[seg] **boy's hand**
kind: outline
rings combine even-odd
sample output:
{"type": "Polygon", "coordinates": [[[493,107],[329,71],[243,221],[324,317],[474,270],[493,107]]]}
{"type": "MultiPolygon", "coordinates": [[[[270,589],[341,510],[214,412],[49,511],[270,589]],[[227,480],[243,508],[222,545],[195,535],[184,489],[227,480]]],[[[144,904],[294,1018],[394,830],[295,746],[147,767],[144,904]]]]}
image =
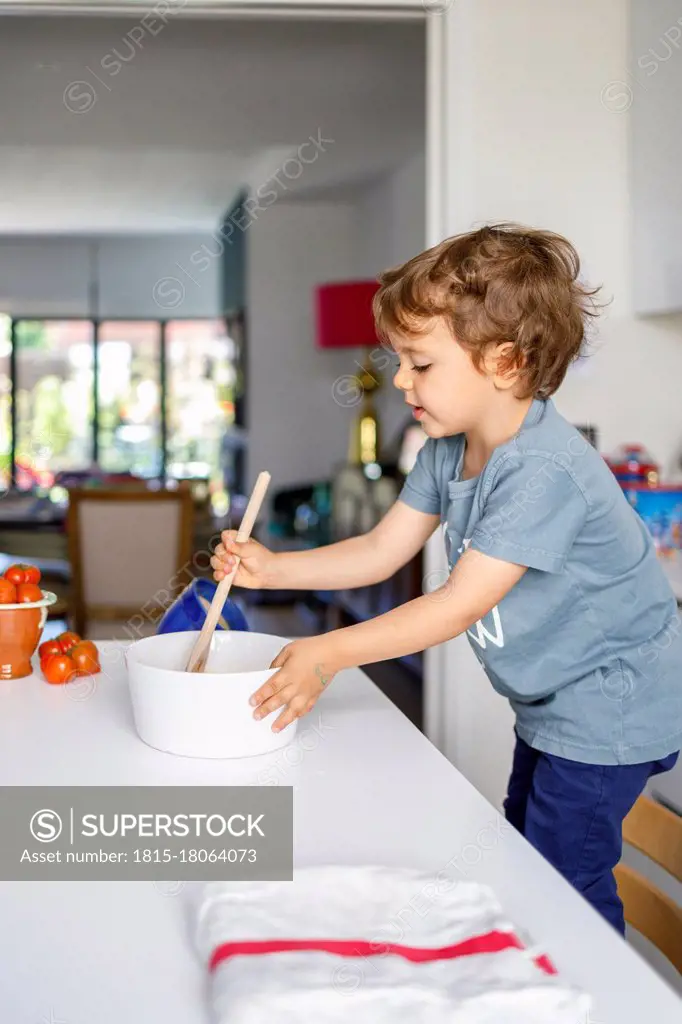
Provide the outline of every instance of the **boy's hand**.
{"type": "Polygon", "coordinates": [[[273,724],[272,729],[277,732],[289,725],[293,720],[309,712],[336,672],[329,667],[334,653],[328,634],[293,641],[285,646],[271,663],[270,668],[280,668],[262,687],[251,696],[250,703],[255,707],[254,718],[260,719],[280,707],[286,708],[273,724]]]}
{"type": "Polygon", "coordinates": [[[276,560],[278,556],[253,539],[242,542],[236,542],[237,530],[228,530],[221,534],[221,542],[216,548],[210,562],[214,572],[214,577],[218,582],[233,571],[237,555],[241,559],[233,585],[253,589],[262,589],[274,586],[276,560]]]}

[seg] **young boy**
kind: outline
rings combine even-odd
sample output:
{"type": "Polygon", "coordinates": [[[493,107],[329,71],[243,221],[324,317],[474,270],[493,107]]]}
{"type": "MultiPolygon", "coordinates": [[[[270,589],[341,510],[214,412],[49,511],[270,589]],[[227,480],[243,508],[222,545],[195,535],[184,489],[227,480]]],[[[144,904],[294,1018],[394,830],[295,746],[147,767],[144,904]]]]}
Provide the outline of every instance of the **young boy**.
{"type": "Polygon", "coordinates": [[[273,554],[253,540],[239,546],[227,531],[212,563],[218,580],[233,568],[235,554],[242,556],[235,583],[245,587],[349,588],[385,580],[413,557],[442,523],[451,575],[440,588],[372,620],[286,645],[272,664],[280,670],[251,699],[257,718],[284,707],[272,728],[279,729],[309,710],[338,670],[402,656],[441,643],[465,631],[495,690],[509,699],[516,714],[516,746],[505,805],[506,818],[623,934],[625,924],[612,870],[622,855],[622,821],[652,775],[672,768],[682,743],[682,646],[675,599],[657,559],[651,537],[598,452],[557,411],[551,399],[583,345],[585,320],[594,315],[593,293],[579,283],[579,260],[570,242],[550,232],[498,225],[451,238],[382,275],[375,303],[376,328],[400,359],[394,380],[428,436],[393,508],[369,534],[310,551],[273,554]]]}

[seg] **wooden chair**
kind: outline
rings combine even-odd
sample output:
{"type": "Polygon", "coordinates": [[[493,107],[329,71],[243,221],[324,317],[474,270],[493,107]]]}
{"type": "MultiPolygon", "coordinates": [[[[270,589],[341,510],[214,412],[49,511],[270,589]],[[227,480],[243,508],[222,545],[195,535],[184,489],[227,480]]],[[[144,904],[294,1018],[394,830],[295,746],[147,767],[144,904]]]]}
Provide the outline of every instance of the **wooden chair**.
{"type": "MultiPolygon", "coordinates": [[[[626,922],[653,943],[678,971],[682,974],[682,909],[665,893],[641,874],[621,862],[615,870],[619,894],[623,902],[626,922]]],[[[661,867],[677,880],[682,882],[682,818],[648,797],[641,796],[623,823],[623,837],[625,841],[661,867]]]]}
{"type": "Polygon", "coordinates": [[[163,611],[188,583],[192,577],[193,505],[189,488],[180,487],[174,491],[129,489],[75,489],[70,491],[67,524],[69,552],[72,566],[72,595],[74,628],[79,634],[101,639],[120,634],[132,638],[153,633],[163,611]]]}

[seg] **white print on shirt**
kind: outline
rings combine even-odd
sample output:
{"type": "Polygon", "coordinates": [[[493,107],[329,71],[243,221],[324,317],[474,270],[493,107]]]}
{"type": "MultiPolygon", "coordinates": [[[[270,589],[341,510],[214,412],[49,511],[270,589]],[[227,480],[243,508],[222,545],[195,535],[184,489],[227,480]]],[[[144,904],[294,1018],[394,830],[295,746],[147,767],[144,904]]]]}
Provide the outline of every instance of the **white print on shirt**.
{"type": "Polygon", "coordinates": [[[475,634],[470,628],[467,632],[484,650],[486,647],[486,639],[497,646],[504,647],[504,639],[498,606],[494,606],[489,614],[492,614],[495,633],[490,633],[483,624],[483,620],[478,620],[475,625],[476,630],[475,634]]]}
{"type": "MultiPolygon", "coordinates": [[[[492,608],[490,613],[493,617],[494,633],[490,633],[483,623],[482,619],[475,622],[475,632],[471,629],[467,630],[467,634],[484,650],[487,645],[487,640],[494,644],[500,648],[504,646],[504,638],[498,606],[497,605],[492,608]]],[[[462,545],[458,550],[459,555],[468,548],[471,538],[464,538],[462,545]]]]}

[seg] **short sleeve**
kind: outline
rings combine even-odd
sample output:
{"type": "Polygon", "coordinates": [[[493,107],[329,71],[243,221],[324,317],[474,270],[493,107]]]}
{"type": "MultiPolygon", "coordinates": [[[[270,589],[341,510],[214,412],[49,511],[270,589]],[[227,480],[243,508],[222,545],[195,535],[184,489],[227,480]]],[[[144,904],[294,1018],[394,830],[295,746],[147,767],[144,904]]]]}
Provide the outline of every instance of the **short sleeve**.
{"type": "Polygon", "coordinates": [[[564,569],[567,557],[586,520],[589,506],[584,492],[572,473],[562,462],[543,455],[518,454],[506,456],[493,474],[489,492],[482,491],[483,508],[482,514],[471,535],[470,547],[500,559],[551,573],[560,573],[564,569]]]}
{"type": "Polygon", "coordinates": [[[402,501],[411,507],[419,511],[430,514],[441,514],[441,498],[439,482],[436,466],[436,440],[428,437],[424,444],[419,451],[412,469],[408,474],[398,497],[402,501]]]}

